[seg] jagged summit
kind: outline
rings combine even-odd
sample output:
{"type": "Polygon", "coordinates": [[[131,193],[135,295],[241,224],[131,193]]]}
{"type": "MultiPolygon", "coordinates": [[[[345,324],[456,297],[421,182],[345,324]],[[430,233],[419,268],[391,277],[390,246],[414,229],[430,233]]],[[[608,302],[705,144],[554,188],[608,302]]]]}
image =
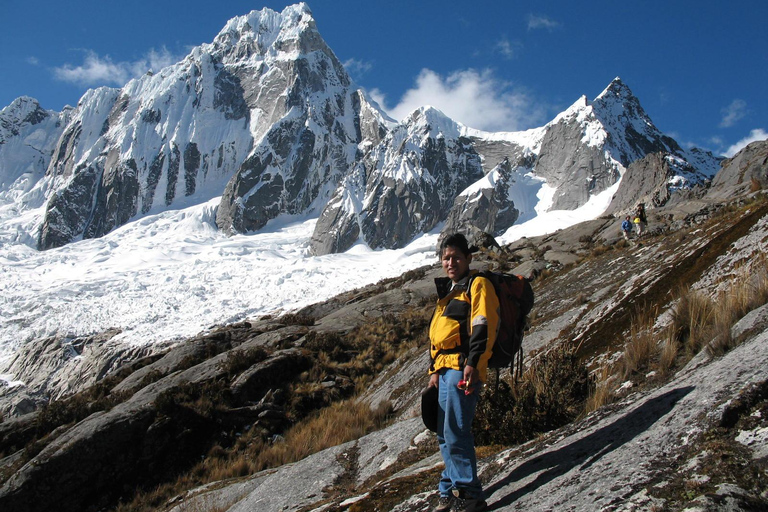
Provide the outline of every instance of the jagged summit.
{"type": "Polygon", "coordinates": [[[327,47],[320,36],[310,9],[305,2],[288,6],[279,13],[268,8],[252,11],[248,14],[230,19],[214,40],[214,46],[229,57],[239,60],[245,57],[286,54],[307,53],[317,50],[326,50],[327,47]]]}
{"type": "Polygon", "coordinates": [[[432,106],[424,106],[415,110],[403,120],[403,125],[405,125],[409,131],[415,132],[420,131],[425,135],[436,137],[440,136],[458,138],[466,129],[459,123],[446,116],[442,111],[432,106]]]}
{"type": "Polygon", "coordinates": [[[49,113],[44,110],[35,99],[27,96],[22,96],[13,101],[10,105],[0,110],[0,145],[13,136],[18,135],[20,127],[25,124],[35,125],[42,121],[49,113]]]}
{"type": "Polygon", "coordinates": [[[617,76],[610,83],[596,98],[595,101],[597,101],[610,96],[611,97],[618,98],[624,100],[637,100],[629,87],[621,78],[617,76]]]}

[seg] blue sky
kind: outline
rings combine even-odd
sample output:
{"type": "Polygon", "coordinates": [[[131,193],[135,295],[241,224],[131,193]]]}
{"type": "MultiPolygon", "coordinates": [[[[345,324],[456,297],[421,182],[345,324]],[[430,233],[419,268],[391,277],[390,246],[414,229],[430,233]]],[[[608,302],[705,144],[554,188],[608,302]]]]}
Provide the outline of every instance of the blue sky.
{"type": "MultiPolygon", "coordinates": [[[[315,0],[308,2],[321,34],[358,84],[370,92],[395,119],[421,105],[431,104],[466,126],[493,131],[515,131],[542,126],[584,94],[592,100],[618,75],[631,88],[658,127],[686,147],[695,146],[728,156],[751,140],[768,139],[768,3],[764,0],[657,1],[477,0],[470,2],[422,0],[390,1],[315,0]]],[[[279,11],[292,2],[226,0],[222,2],[191,0],[78,0],[71,2],[43,0],[0,0],[0,109],[22,95],[37,98],[45,109],[60,110],[66,104],[75,105],[86,89],[101,86],[121,87],[130,78],[179,60],[193,47],[211,41],[230,18],[266,7],[279,11]]]]}

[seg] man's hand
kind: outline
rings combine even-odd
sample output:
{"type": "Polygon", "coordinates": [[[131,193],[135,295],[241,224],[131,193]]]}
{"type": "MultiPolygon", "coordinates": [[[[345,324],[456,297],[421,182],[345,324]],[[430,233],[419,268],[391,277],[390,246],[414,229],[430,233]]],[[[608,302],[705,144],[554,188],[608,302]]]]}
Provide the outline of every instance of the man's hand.
{"type": "Polygon", "coordinates": [[[434,373],[430,375],[428,386],[429,387],[438,387],[438,383],[439,375],[438,373],[434,373]]]}
{"type": "Polygon", "coordinates": [[[464,389],[466,395],[473,393],[476,387],[481,384],[478,370],[474,367],[467,365],[464,368],[463,376],[463,380],[460,384],[460,388],[464,389]],[[461,385],[463,381],[464,386],[461,385]]]}

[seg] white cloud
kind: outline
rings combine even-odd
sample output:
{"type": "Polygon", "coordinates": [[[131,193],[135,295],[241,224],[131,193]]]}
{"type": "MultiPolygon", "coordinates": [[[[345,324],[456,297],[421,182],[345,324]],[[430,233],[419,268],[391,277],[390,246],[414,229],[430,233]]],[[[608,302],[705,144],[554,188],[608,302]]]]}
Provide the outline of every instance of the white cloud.
{"type": "Polygon", "coordinates": [[[526,92],[520,89],[514,89],[510,83],[498,80],[490,69],[480,72],[471,69],[455,72],[446,77],[427,69],[423,69],[417,78],[415,86],[406,92],[398,104],[389,110],[385,105],[385,99],[382,95],[374,96],[378,103],[396,120],[401,120],[418,108],[425,106],[433,106],[454,120],[473,128],[489,131],[518,131],[542,124],[546,110],[535,104],[526,92]]]}
{"type": "Polygon", "coordinates": [[[560,27],[560,23],[549,18],[544,16],[529,14],[528,19],[528,30],[541,29],[546,29],[551,31],[560,27]]]}
{"type": "Polygon", "coordinates": [[[66,64],[60,67],[54,68],[54,76],[59,80],[85,86],[115,85],[122,86],[132,79],[140,76],[150,70],[157,71],[178,61],[179,57],[172,55],[165,47],[158,51],[152,49],[142,58],[133,62],[114,62],[109,55],[102,57],[92,51],[87,51],[82,65],[74,66],[70,64],[66,64]]]}
{"type": "Polygon", "coordinates": [[[724,128],[733,126],[740,120],[746,116],[747,112],[747,105],[745,101],[738,99],[734,99],[730,105],[720,110],[722,111],[723,117],[719,126],[724,128]]]}
{"type": "Polygon", "coordinates": [[[734,156],[738,152],[749,144],[757,141],[768,140],[768,132],[763,129],[753,129],[750,133],[750,135],[740,140],[731,146],[724,152],[725,156],[730,157],[734,156]]]}
{"type": "Polygon", "coordinates": [[[519,41],[510,41],[505,38],[496,43],[495,49],[503,56],[508,59],[512,59],[517,57],[523,46],[519,41]]]}
{"type": "Polygon", "coordinates": [[[359,77],[363,75],[372,69],[372,63],[352,58],[344,62],[343,65],[345,69],[351,76],[355,77],[359,77]]]}
{"type": "Polygon", "coordinates": [[[366,94],[383,109],[387,111],[385,105],[387,101],[386,95],[378,87],[373,89],[366,89],[366,94]]]}

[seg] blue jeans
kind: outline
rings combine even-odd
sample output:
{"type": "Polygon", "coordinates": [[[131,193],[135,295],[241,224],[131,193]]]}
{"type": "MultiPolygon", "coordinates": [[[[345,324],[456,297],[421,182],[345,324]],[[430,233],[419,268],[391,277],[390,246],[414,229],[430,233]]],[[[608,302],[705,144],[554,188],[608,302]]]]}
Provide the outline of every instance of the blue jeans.
{"type": "Polygon", "coordinates": [[[482,487],[477,475],[477,466],[474,439],[471,429],[477,403],[479,390],[467,396],[457,385],[463,377],[463,372],[451,369],[441,369],[439,373],[439,393],[438,440],[441,453],[445,466],[439,485],[440,496],[448,496],[453,488],[464,490],[468,497],[482,497],[482,487]]]}

